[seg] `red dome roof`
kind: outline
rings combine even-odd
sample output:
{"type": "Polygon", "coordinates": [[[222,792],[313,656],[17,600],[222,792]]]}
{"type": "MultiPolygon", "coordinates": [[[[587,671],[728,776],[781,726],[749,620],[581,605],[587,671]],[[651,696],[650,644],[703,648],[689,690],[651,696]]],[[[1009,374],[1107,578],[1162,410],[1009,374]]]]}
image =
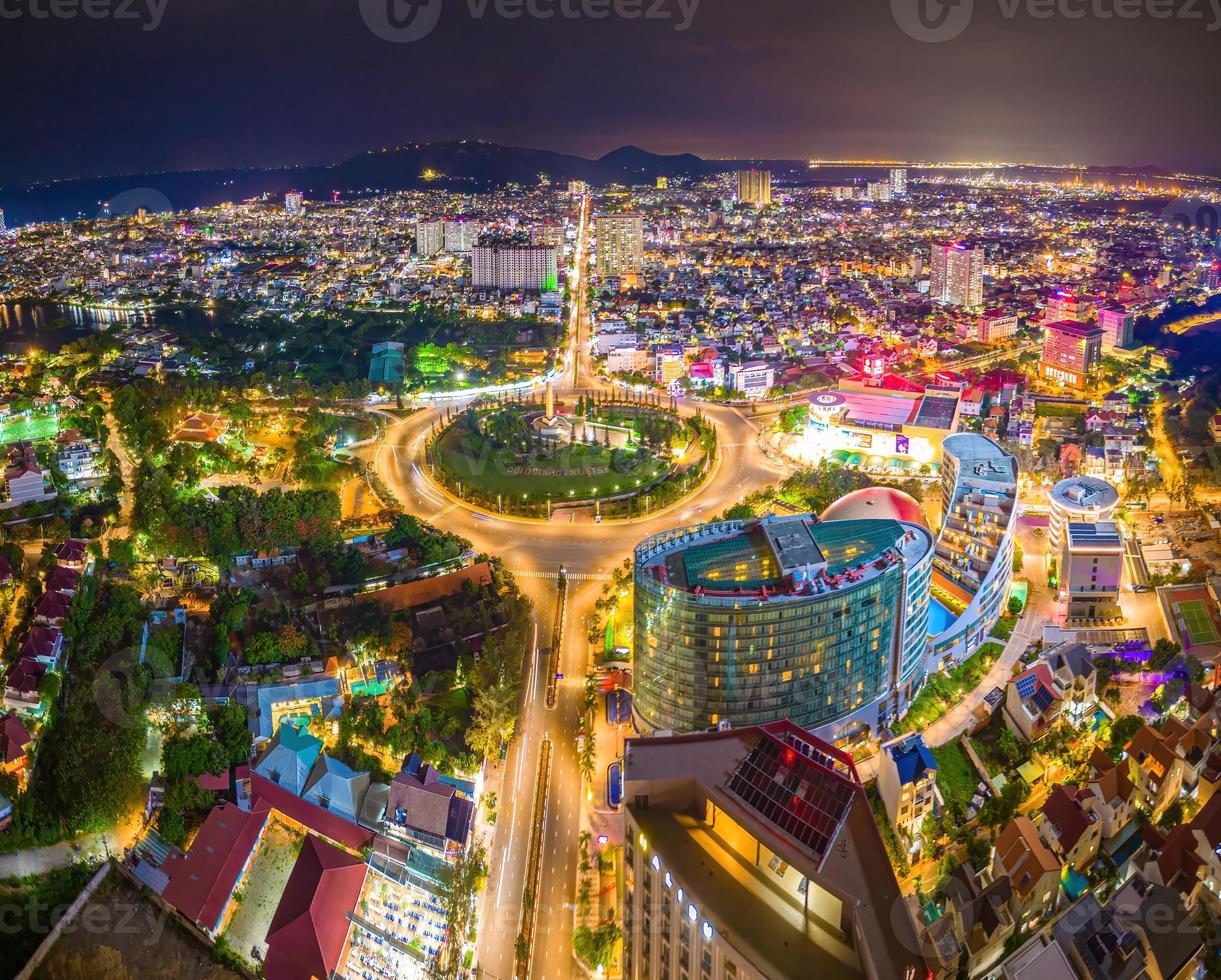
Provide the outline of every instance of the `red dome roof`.
{"type": "Polygon", "coordinates": [[[840,498],[822,512],[821,519],[828,520],[890,519],[912,523],[928,529],[928,521],[919,503],[911,496],[892,487],[879,486],[860,489],[840,498]]]}

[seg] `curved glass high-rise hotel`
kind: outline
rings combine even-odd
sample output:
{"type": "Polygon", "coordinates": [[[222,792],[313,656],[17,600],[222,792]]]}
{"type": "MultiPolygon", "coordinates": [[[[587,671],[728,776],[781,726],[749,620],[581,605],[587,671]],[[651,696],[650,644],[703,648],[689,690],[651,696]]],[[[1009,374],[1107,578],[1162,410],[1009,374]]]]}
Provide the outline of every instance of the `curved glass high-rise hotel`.
{"type": "Polygon", "coordinates": [[[640,543],[635,554],[635,705],[641,721],[651,731],[694,731],[729,722],[738,728],[787,718],[825,738],[842,742],[879,727],[901,714],[922,679],[928,639],[928,607],[934,550],[933,536],[922,526],[890,519],[826,521],[807,515],[708,524],[662,534],[640,543]]]}

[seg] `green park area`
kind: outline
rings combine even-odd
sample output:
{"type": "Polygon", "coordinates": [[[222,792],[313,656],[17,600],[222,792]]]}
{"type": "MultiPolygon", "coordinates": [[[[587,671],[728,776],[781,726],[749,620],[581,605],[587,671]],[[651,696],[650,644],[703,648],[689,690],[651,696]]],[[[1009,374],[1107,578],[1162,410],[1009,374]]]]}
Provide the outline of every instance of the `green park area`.
{"type": "Polygon", "coordinates": [[[908,713],[893,727],[896,734],[923,730],[942,717],[970,691],[974,689],[987,674],[996,658],[1003,652],[1004,647],[1000,643],[989,642],[982,645],[974,655],[950,671],[930,674],[920,693],[912,703],[908,713]]]}
{"type": "Polygon", "coordinates": [[[54,413],[25,413],[0,421],[0,445],[7,445],[26,440],[34,441],[56,437],[59,429],[58,415],[54,413]]]}
{"type": "Polygon", "coordinates": [[[567,501],[584,501],[630,494],[662,480],[675,469],[690,435],[682,422],[664,413],[643,409],[618,409],[612,419],[608,412],[585,409],[587,416],[568,415],[551,427],[540,420],[541,406],[508,405],[487,411],[462,413],[440,435],[430,455],[434,474],[460,496],[490,509],[508,511],[567,501]]]}

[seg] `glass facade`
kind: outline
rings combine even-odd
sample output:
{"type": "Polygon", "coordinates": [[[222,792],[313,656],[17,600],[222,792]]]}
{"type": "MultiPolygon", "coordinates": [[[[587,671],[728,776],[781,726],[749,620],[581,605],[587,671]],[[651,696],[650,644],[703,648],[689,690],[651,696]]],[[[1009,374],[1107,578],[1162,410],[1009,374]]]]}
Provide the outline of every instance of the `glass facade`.
{"type": "MultiPolygon", "coordinates": [[[[927,620],[932,541],[921,528],[914,548],[902,544],[913,527],[890,521],[827,523],[816,530],[829,532],[841,524],[888,526],[891,534],[878,552],[858,556],[866,563],[875,560],[888,546],[919,552],[915,560],[895,561],[880,569],[871,565],[861,580],[811,594],[717,595],[678,586],[656,572],[656,565],[683,559],[688,548],[709,549],[699,538],[715,531],[693,528],[668,542],[646,541],[638,550],[635,577],[635,705],[643,721],[653,730],[695,731],[711,728],[726,720],[739,727],[790,718],[805,729],[815,729],[855,712],[908,684],[917,675],[927,650],[927,620]]],[[[816,535],[824,545],[832,535],[816,535]]]]}

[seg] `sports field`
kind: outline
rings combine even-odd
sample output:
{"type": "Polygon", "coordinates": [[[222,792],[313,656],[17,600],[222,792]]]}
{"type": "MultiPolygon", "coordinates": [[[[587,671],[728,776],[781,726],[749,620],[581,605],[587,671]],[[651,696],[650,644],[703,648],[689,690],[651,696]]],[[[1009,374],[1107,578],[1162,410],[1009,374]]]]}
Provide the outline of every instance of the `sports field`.
{"type": "Polygon", "coordinates": [[[1182,602],[1178,604],[1179,613],[1182,618],[1188,637],[1192,646],[1198,646],[1218,642],[1218,635],[1206,605],[1202,600],[1193,599],[1182,602]]]}
{"type": "Polygon", "coordinates": [[[58,416],[53,413],[40,413],[27,416],[23,414],[0,422],[0,445],[6,445],[24,440],[40,440],[54,437],[58,431],[58,416]]]}

